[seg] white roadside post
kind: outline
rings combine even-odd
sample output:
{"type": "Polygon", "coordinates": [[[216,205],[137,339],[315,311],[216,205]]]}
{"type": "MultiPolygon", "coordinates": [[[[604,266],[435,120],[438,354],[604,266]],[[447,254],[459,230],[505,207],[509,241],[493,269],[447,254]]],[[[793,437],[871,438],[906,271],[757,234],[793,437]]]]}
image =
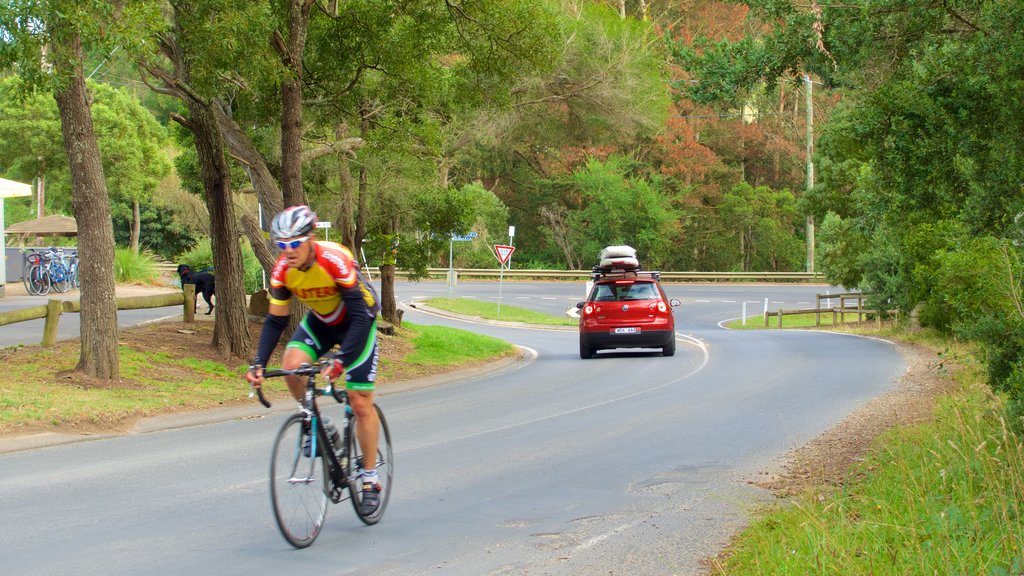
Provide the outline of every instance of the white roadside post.
{"type": "MultiPolygon", "coordinates": [[[[509,245],[514,247],[515,226],[509,225],[509,245]]],[[[510,251],[508,261],[508,268],[511,269],[511,253],[510,251]]]]}

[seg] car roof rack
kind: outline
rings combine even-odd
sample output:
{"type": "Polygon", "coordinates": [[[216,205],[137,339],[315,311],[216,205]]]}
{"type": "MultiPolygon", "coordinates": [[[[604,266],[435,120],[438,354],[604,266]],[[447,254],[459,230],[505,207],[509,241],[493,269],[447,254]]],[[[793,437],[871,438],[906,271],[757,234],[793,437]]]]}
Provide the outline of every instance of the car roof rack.
{"type": "Polygon", "coordinates": [[[661,271],[643,271],[640,266],[626,268],[618,267],[606,267],[596,266],[592,268],[591,275],[591,280],[611,279],[620,278],[624,279],[631,278],[637,278],[641,276],[647,276],[652,278],[657,281],[660,281],[661,275],[661,271]]]}

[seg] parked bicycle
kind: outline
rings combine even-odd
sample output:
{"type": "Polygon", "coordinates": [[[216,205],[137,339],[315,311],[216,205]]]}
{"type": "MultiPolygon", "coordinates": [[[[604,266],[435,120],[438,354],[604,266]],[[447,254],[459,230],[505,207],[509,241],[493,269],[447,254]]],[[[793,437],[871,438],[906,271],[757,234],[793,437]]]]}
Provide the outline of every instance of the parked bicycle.
{"type": "Polygon", "coordinates": [[[72,285],[71,276],[70,272],[65,262],[65,256],[63,248],[50,248],[43,253],[43,257],[46,263],[46,272],[49,277],[51,285],[55,291],[62,293],[67,292],[72,285]]]}
{"type": "MultiPolygon", "coordinates": [[[[307,389],[299,411],[288,417],[278,432],[271,453],[270,478],[271,497],[276,521],[284,539],[297,548],[305,548],[313,543],[321,531],[327,510],[328,500],[335,503],[350,498],[358,518],[367,525],[376,524],[382,517],[390,497],[393,478],[393,452],[390,432],[382,410],[374,404],[380,423],[379,444],[376,456],[376,464],[381,486],[379,507],[372,514],[363,514],[360,507],[361,481],[358,470],[363,458],[356,435],[356,416],[348,403],[348,391],[329,384],[323,388],[317,388],[316,380],[325,361],[319,361],[311,365],[305,364],[294,370],[270,370],[263,373],[265,378],[293,375],[307,376],[307,389]],[[322,417],[316,399],[326,394],[344,405],[344,416],[340,426],[336,427],[322,417]]],[[[269,408],[270,404],[260,386],[254,390],[263,405],[269,408]]]]}
{"type": "Polygon", "coordinates": [[[24,254],[25,262],[25,271],[23,277],[23,281],[27,292],[32,295],[45,295],[49,293],[51,286],[50,278],[46,270],[43,256],[40,252],[31,251],[24,254]]]}

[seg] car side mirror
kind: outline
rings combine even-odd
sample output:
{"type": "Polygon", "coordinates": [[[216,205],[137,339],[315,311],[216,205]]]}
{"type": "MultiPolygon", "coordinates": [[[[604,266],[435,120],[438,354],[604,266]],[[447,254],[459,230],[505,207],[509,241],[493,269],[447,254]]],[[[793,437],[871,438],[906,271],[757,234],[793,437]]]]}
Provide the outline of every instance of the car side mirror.
{"type": "Polygon", "coordinates": [[[576,303],[576,307],[577,309],[581,309],[585,306],[585,302],[581,302],[583,301],[576,303]]]}
{"type": "Polygon", "coordinates": [[[681,301],[677,299],[671,299],[669,304],[673,307],[677,307],[682,305],[681,301]]]}

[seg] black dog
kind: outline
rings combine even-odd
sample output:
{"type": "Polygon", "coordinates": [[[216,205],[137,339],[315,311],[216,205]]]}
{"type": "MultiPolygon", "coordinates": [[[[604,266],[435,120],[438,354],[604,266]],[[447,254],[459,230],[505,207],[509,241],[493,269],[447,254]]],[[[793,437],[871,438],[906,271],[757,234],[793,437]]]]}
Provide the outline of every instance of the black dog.
{"type": "Polygon", "coordinates": [[[177,267],[177,272],[180,276],[182,285],[187,284],[195,284],[195,295],[196,301],[201,293],[209,308],[205,315],[210,315],[214,307],[211,297],[215,294],[215,280],[213,275],[207,272],[193,272],[189,266],[185,264],[179,264],[177,267]]]}

